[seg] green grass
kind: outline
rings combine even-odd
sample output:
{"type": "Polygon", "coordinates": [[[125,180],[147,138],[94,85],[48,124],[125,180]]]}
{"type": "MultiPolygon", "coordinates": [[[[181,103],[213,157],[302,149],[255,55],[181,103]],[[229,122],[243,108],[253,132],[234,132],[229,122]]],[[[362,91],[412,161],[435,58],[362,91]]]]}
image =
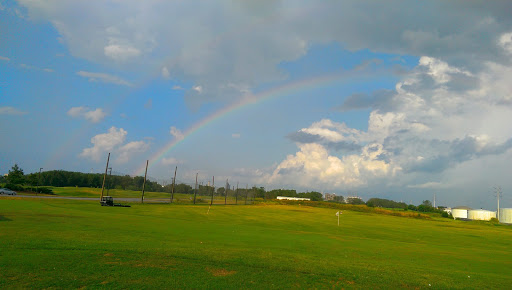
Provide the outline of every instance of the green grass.
{"type": "Polygon", "coordinates": [[[131,208],[102,207],[92,201],[29,199],[2,197],[0,201],[0,289],[25,288],[198,288],[430,288],[479,288],[508,288],[512,282],[512,227],[502,225],[456,221],[445,219],[416,219],[364,212],[344,211],[341,217],[341,226],[337,227],[334,209],[296,205],[262,204],[247,206],[213,206],[207,215],[208,205],[132,204],[131,208]]]}
{"type": "MultiPolygon", "coordinates": [[[[70,197],[95,197],[99,198],[101,194],[101,188],[73,187],[51,187],[55,195],[70,197]]],[[[141,198],[142,191],[112,189],[108,191],[108,195],[112,196],[115,198],[141,198]]],[[[156,199],[170,201],[171,193],[159,192],[150,192],[146,191],[144,194],[145,200],[156,199]]],[[[193,195],[189,194],[175,193],[173,199],[173,203],[193,203],[193,195]]],[[[204,196],[196,195],[196,203],[210,203],[211,196],[204,196]]],[[[215,195],[214,198],[214,204],[224,204],[224,197],[215,195]]],[[[228,204],[235,204],[236,200],[233,196],[228,196],[227,201],[228,204]]],[[[244,197],[238,197],[238,204],[244,204],[244,197]]],[[[107,195],[107,189],[104,190],[104,195],[107,195]]]]}

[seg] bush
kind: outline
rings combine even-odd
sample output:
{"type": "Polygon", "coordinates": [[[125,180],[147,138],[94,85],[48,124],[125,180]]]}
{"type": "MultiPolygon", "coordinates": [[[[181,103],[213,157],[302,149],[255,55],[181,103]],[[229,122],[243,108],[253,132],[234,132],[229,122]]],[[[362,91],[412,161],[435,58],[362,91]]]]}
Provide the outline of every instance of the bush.
{"type": "Polygon", "coordinates": [[[33,192],[41,193],[46,194],[54,194],[51,188],[47,187],[25,187],[25,191],[26,190],[33,192]]]}
{"type": "Polygon", "coordinates": [[[447,218],[452,218],[451,214],[450,214],[447,212],[443,211],[441,214],[442,217],[447,218]]]}
{"type": "Polygon", "coordinates": [[[14,191],[24,191],[24,190],[23,186],[16,184],[9,183],[5,185],[5,188],[7,188],[14,191]]]}

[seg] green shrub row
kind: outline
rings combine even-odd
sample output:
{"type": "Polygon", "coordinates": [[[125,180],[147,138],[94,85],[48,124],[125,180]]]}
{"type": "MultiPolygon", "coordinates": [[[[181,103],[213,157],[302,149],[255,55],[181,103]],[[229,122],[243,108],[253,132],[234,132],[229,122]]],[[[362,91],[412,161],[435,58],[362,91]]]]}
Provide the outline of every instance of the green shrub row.
{"type": "Polygon", "coordinates": [[[8,183],[2,186],[11,190],[20,192],[27,191],[39,193],[48,194],[54,194],[51,188],[49,187],[38,187],[28,186],[24,186],[17,184],[8,183]]]}

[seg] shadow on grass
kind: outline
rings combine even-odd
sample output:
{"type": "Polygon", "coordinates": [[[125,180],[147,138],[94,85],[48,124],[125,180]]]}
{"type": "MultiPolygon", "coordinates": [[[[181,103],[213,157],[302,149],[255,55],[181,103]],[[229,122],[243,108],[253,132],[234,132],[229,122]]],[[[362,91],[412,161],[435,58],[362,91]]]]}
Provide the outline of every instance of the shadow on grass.
{"type": "Polygon", "coordinates": [[[12,220],[8,218],[1,215],[0,216],[0,222],[3,221],[12,221],[12,220]]]}

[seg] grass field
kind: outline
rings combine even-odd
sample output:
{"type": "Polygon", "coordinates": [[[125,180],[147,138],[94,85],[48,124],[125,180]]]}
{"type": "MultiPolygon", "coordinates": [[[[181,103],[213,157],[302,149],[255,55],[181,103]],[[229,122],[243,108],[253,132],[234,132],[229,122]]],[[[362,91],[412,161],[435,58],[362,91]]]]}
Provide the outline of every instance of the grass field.
{"type": "Polygon", "coordinates": [[[0,288],[159,288],[396,288],[497,288],[508,289],[512,283],[512,227],[493,223],[455,221],[447,219],[418,219],[344,210],[340,224],[337,228],[335,210],[297,205],[214,206],[207,212],[209,207],[203,205],[135,204],[130,208],[103,207],[92,201],[33,199],[23,199],[16,197],[0,197],[0,288]]]}
{"type": "MultiPolygon", "coordinates": [[[[51,187],[55,195],[63,196],[82,197],[95,197],[99,198],[101,194],[101,188],[73,187],[51,187]]],[[[115,198],[141,198],[142,192],[138,191],[112,189],[108,191],[108,195],[112,196],[115,198]]],[[[170,200],[170,193],[160,192],[145,192],[144,195],[145,199],[151,199],[170,200]]],[[[193,203],[193,195],[189,194],[175,193],[173,199],[173,203],[193,203]]],[[[211,196],[204,196],[196,195],[196,203],[210,203],[211,196]]],[[[222,196],[214,195],[214,204],[224,204],[225,200],[222,196]]],[[[234,196],[228,196],[227,201],[228,204],[235,204],[236,201],[234,196]]],[[[238,196],[238,204],[244,204],[245,202],[244,196],[238,196]]],[[[103,194],[107,195],[107,190],[105,189],[103,194]]]]}

